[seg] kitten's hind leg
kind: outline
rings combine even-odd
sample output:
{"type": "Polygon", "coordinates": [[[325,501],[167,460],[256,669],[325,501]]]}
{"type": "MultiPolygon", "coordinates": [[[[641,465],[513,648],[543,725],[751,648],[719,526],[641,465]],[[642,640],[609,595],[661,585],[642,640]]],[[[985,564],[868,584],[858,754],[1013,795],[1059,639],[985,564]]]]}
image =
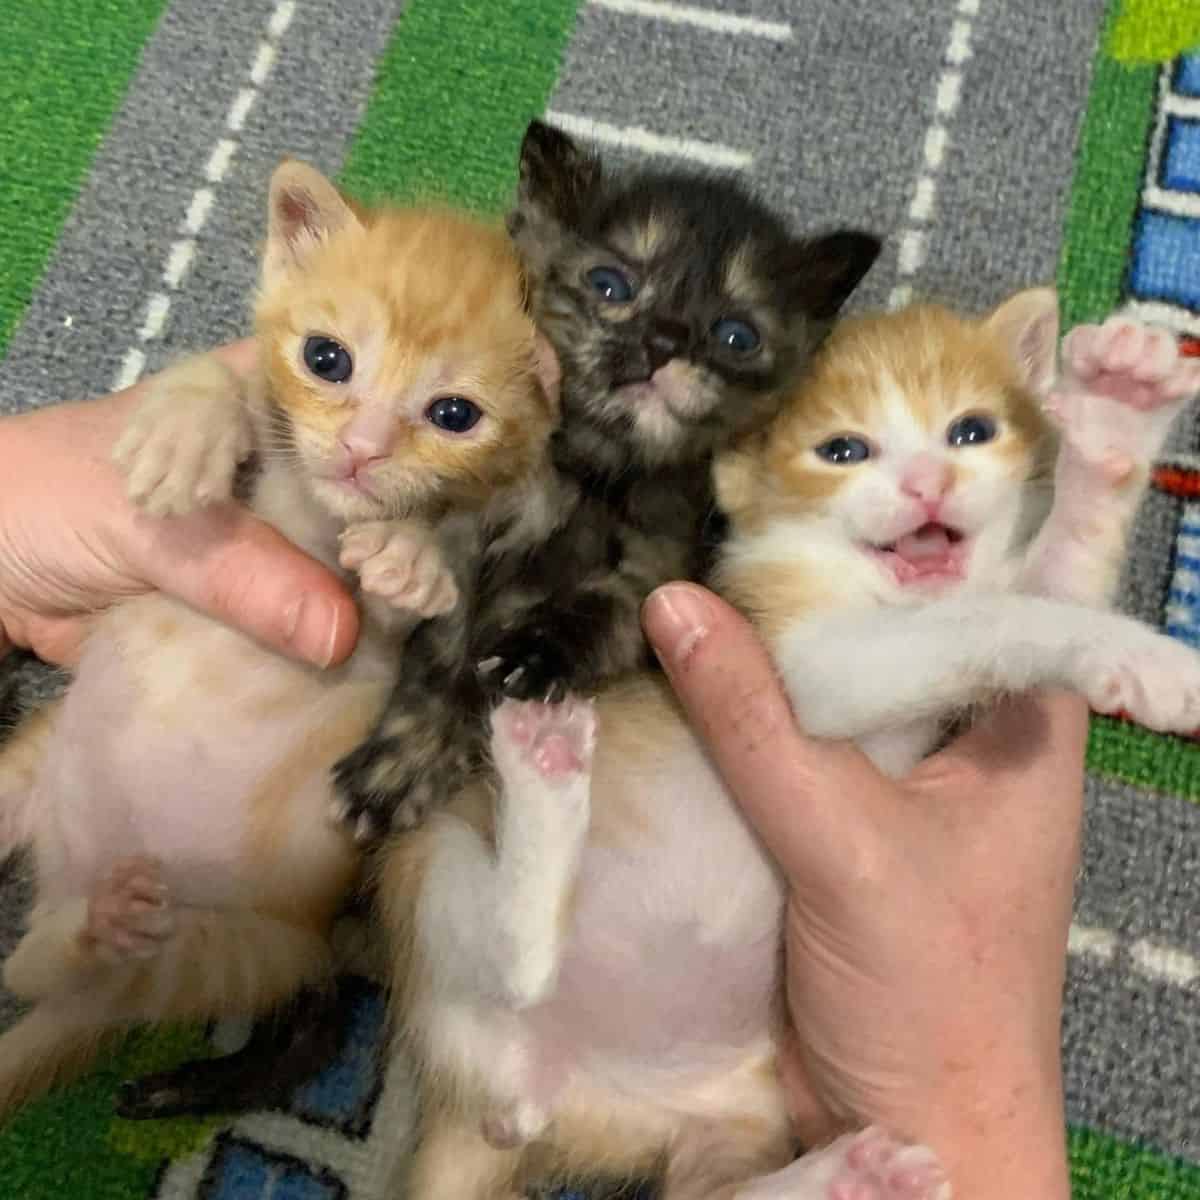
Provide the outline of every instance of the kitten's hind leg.
{"type": "Polygon", "coordinates": [[[456,1114],[443,1111],[435,1100],[425,1106],[416,1148],[408,1169],[407,1187],[398,1193],[419,1200],[520,1200],[516,1179],[521,1156],[519,1150],[497,1148],[488,1144],[476,1128],[456,1114]]]}
{"type": "Polygon", "coordinates": [[[107,969],[134,960],[155,958],[175,926],[157,864],[149,859],[132,858],[118,863],[91,896],[67,901],[51,908],[41,907],[35,909],[29,930],[3,966],[4,982],[15,995],[33,999],[78,991],[107,969]]]}
{"type": "Polygon", "coordinates": [[[544,998],[557,974],[566,912],[590,818],[590,769],[596,731],[592,704],[570,699],[558,705],[506,702],[493,715],[492,753],[500,781],[495,852],[462,821],[449,817],[436,831],[418,906],[417,925],[430,970],[443,990],[498,1000],[519,1010],[544,998]]]}
{"type": "Polygon", "coordinates": [[[141,1077],[121,1084],[115,1107],[119,1117],[137,1120],[246,1111],[285,1103],[291,1092],[327,1066],[338,1054],[348,1030],[337,986],[331,989],[305,988],[278,1012],[256,1022],[249,1041],[239,1050],[228,1055],[191,1061],[173,1069],[141,1077]]]}
{"type": "MultiPolygon", "coordinates": [[[[844,1136],[827,1146],[807,1153],[785,1168],[727,1191],[711,1194],[711,1200],[719,1196],[734,1200],[950,1200],[951,1186],[934,1153],[924,1146],[900,1143],[876,1127],[844,1136]]],[[[663,1200],[677,1200],[669,1190],[663,1200]]]]}

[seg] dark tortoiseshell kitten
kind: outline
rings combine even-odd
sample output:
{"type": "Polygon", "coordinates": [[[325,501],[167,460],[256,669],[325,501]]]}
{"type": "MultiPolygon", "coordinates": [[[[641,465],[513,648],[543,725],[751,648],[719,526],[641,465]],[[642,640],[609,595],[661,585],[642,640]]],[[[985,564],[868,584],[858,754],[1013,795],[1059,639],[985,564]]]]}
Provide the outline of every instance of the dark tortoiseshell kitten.
{"type": "Polygon", "coordinates": [[[594,688],[601,680],[638,666],[647,656],[639,621],[640,604],[653,588],[671,579],[703,577],[718,529],[709,469],[714,452],[769,420],[880,250],[878,238],[854,230],[801,239],[733,179],[649,170],[612,172],[561,132],[536,120],[528,128],[521,151],[518,202],[508,221],[525,269],[534,319],[561,362],[562,422],[554,441],[554,473],[539,511],[494,515],[481,534],[480,554],[463,558],[460,594],[471,599],[452,615],[424,622],[406,647],[404,674],[372,738],[335,768],[345,816],[361,837],[414,825],[479,762],[488,709],[501,695],[537,699],[594,688]]]}

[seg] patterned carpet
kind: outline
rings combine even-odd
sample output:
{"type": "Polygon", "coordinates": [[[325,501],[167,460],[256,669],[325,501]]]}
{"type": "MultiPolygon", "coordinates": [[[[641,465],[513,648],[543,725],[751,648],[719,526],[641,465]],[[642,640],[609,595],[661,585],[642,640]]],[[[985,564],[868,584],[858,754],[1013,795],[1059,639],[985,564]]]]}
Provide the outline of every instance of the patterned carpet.
{"type": "MultiPolygon", "coordinates": [[[[442,193],[487,209],[504,206],[523,124],[536,112],[594,137],[613,157],[667,156],[741,171],[800,226],[861,223],[889,236],[859,303],[878,306],[916,294],[980,309],[1019,287],[1058,276],[1067,325],[1128,305],[1200,344],[1200,6],[1193,0],[930,0],[921,6],[868,0],[520,0],[358,0],[344,4],[275,0],[42,0],[0,6],[0,293],[1,412],[104,392],[191,349],[244,331],[267,175],[284,152],[307,158],[363,193],[442,193]]],[[[1064,1045],[1076,1197],[1200,1198],[1200,747],[1106,719],[1095,723],[1090,747],[1085,862],[1072,938],[1064,1045]]],[[[114,1081],[203,1048],[204,1030],[143,1035],[79,1086],[31,1107],[0,1130],[3,1194],[27,1200],[383,1200],[390,1166],[407,1149],[413,1098],[403,1066],[380,1073],[380,996],[363,982],[354,987],[355,1032],[344,1058],[294,1095],[286,1108],[223,1122],[123,1123],[110,1115],[114,1081]]],[[[1200,648],[1200,418],[1181,421],[1138,522],[1123,593],[1126,608],[1200,648]]],[[[9,946],[25,900],[17,866],[0,867],[0,949],[9,946]]]]}

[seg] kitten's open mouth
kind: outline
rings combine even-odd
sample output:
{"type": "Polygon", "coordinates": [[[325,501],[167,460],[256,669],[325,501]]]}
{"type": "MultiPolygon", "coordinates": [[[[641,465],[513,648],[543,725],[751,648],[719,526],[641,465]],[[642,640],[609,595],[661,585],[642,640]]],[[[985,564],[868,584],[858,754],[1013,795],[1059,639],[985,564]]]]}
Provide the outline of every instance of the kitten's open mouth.
{"type": "Polygon", "coordinates": [[[901,584],[920,580],[957,579],[963,577],[969,544],[964,534],[953,527],[936,522],[929,522],[890,543],[870,546],[870,550],[894,575],[901,584]]]}

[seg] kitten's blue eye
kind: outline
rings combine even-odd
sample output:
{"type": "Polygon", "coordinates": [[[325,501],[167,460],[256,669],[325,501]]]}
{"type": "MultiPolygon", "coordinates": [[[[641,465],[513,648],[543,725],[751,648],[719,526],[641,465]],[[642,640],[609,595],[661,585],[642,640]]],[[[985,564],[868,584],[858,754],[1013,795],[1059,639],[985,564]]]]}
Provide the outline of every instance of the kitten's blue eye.
{"type": "Polygon", "coordinates": [[[633,297],[635,290],[633,283],[621,270],[611,267],[596,267],[588,271],[586,278],[590,287],[609,303],[626,303],[633,297]]]}
{"type": "Polygon", "coordinates": [[[739,354],[747,354],[758,348],[761,342],[760,334],[752,325],[745,321],[732,318],[722,318],[713,325],[710,332],[712,337],[719,346],[739,354]]]}
{"type": "Polygon", "coordinates": [[[448,396],[439,398],[432,402],[426,410],[425,416],[436,427],[450,433],[458,434],[465,433],[476,425],[482,416],[482,411],[475,403],[460,396],[448,396]]]}
{"type": "Polygon", "coordinates": [[[303,349],[303,358],[310,371],[320,379],[333,383],[342,383],[350,378],[353,368],[352,358],[348,350],[334,339],[321,335],[313,335],[305,341],[303,349]]]}
{"type": "Polygon", "coordinates": [[[864,439],[849,435],[838,435],[815,447],[815,453],[824,460],[835,465],[852,465],[866,460],[871,457],[871,447],[864,439]]]}
{"type": "Polygon", "coordinates": [[[947,441],[949,445],[957,447],[984,444],[994,439],[998,433],[995,419],[983,414],[972,414],[961,418],[952,423],[947,430],[947,441]]]}

